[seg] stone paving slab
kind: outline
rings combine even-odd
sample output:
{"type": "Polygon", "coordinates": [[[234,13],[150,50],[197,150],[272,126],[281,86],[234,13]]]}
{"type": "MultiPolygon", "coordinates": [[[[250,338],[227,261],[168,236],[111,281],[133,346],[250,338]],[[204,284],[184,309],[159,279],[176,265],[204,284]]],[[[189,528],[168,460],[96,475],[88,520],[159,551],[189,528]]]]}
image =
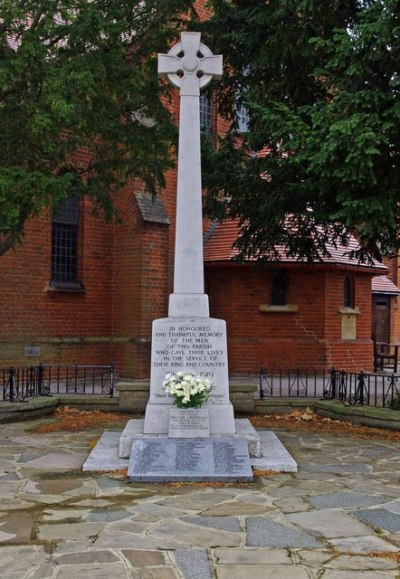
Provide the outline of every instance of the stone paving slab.
{"type": "Polygon", "coordinates": [[[287,515],[288,520],[311,533],[317,536],[328,538],[363,536],[369,534],[369,528],[354,519],[348,514],[340,510],[326,509],[321,511],[312,511],[287,515]]]}
{"type": "Polygon", "coordinates": [[[102,579],[211,579],[269,579],[398,579],[400,543],[400,488],[398,475],[400,443],[380,440],[361,440],[347,436],[279,430],[278,437],[299,465],[299,472],[255,476],[254,482],[224,486],[183,484],[127,484],[123,474],[82,471],[76,466],[82,459],[87,441],[102,434],[100,427],[80,433],[29,434],[36,421],[23,423],[2,425],[0,455],[3,476],[0,480],[0,579],[102,579]],[[62,464],[63,456],[71,462],[62,464]]]}
{"type": "Polygon", "coordinates": [[[377,509],[363,510],[359,510],[354,513],[359,520],[364,522],[373,527],[394,533],[400,532],[400,515],[389,511],[385,509],[377,509]]]}

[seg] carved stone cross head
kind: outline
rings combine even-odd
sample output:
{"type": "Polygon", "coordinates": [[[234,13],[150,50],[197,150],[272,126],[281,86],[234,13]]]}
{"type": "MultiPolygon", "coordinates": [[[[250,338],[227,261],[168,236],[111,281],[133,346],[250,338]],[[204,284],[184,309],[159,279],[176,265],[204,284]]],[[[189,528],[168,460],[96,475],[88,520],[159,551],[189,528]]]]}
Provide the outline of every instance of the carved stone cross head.
{"type": "Polygon", "coordinates": [[[158,74],[161,76],[168,76],[169,80],[175,87],[180,88],[180,96],[199,96],[200,90],[206,87],[210,83],[213,78],[218,79],[222,78],[222,55],[213,55],[209,48],[200,42],[201,34],[197,32],[183,32],[181,35],[181,41],[172,47],[168,54],[158,54],[158,74]]]}

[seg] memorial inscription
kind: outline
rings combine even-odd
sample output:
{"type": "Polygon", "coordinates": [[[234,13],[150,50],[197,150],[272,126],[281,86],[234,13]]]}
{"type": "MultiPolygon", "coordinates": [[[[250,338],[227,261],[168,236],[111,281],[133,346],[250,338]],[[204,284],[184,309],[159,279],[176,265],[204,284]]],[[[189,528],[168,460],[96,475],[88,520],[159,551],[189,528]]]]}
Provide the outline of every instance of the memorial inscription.
{"type": "Polygon", "coordinates": [[[165,318],[154,321],[153,326],[151,379],[153,387],[150,398],[153,403],[171,403],[173,399],[167,393],[162,390],[161,385],[166,373],[182,371],[196,373],[214,383],[216,387],[211,393],[209,399],[209,404],[228,403],[227,365],[225,321],[211,318],[203,320],[197,319],[179,318],[175,320],[165,318]]]}
{"type": "Polygon", "coordinates": [[[171,408],[169,416],[169,429],[168,436],[174,438],[204,438],[210,436],[209,416],[208,409],[185,409],[171,408]]]}
{"type": "Polygon", "coordinates": [[[159,440],[153,437],[141,440],[134,440],[128,470],[128,481],[156,482],[187,481],[251,481],[253,477],[248,450],[246,439],[236,439],[228,442],[223,440],[214,438],[202,439],[169,439],[159,440]]]}

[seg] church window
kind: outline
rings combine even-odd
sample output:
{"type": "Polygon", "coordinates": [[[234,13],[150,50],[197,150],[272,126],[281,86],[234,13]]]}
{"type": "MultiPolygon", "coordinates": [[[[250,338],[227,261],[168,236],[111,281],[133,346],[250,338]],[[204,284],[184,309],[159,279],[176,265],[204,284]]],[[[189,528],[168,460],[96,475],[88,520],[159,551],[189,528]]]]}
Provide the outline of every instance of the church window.
{"type": "Polygon", "coordinates": [[[354,308],[355,303],[354,300],[354,282],[352,277],[348,275],[346,275],[344,279],[343,286],[343,306],[346,307],[350,308],[354,308]]]}
{"type": "Polygon", "coordinates": [[[73,193],[68,196],[66,200],[55,207],[53,211],[52,224],[51,267],[51,286],[56,287],[79,287],[78,276],[78,254],[79,198],[73,193]]]}
{"type": "Polygon", "coordinates": [[[287,275],[286,271],[278,269],[273,273],[271,289],[271,305],[276,306],[287,305],[287,275]]]}

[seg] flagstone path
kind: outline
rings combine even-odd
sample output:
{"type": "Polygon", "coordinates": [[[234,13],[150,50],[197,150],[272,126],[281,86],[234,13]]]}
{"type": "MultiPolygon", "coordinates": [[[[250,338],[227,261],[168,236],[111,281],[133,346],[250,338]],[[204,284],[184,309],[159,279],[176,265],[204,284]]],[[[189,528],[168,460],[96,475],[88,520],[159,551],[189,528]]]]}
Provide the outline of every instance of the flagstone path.
{"type": "Polygon", "coordinates": [[[338,435],[275,431],[298,463],[299,473],[256,476],[254,483],[233,486],[126,484],[123,474],[83,473],[80,468],[89,453],[88,442],[101,433],[99,428],[79,433],[61,433],[37,434],[30,431],[38,421],[0,425],[0,579],[56,579],[73,578],[120,579],[372,579],[399,578],[400,524],[400,443],[359,439],[338,435]]]}

